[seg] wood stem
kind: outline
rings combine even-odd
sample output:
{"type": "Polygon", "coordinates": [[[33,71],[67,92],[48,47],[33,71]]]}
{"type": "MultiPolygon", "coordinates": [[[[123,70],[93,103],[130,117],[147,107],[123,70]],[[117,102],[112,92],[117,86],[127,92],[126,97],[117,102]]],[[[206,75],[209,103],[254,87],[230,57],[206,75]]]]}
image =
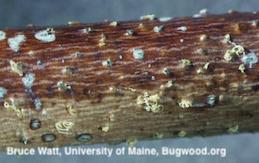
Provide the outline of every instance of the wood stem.
{"type": "Polygon", "coordinates": [[[59,146],[70,144],[93,143],[111,143],[120,142],[130,139],[147,139],[186,136],[204,136],[243,132],[254,132],[259,130],[259,96],[258,92],[259,84],[257,59],[259,50],[258,37],[258,25],[259,13],[240,13],[234,12],[229,14],[203,16],[198,18],[176,18],[168,20],[162,19],[143,20],[123,22],[108,22],[92,24],[72,24],[65,26],[49,28],[32,26],[21,29],[6,29],[0,32],[0,97],[1,101],[0,120],[0,129],[1,133],[0,148],[11,146],[16,147],[59,146]]]}

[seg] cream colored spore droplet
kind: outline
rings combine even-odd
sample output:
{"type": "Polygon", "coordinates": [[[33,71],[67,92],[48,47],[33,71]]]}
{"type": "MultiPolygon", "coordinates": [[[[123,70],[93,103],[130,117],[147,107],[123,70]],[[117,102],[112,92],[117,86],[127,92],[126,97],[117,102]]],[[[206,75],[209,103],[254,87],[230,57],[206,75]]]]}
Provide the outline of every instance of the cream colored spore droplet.
{"type": "Polygon", "coordinates": [[[39,31],[36,33],[35,33],[34,37],[38,40],[43,41],[41,42],[46,42],[46,43],[55,41],[56,39],[55,32],[53,28],[47,28],[47,29],[39,31]]]}
{"type": "Polygon", "coordinates": [[[20,44],[24,42],[25,42],[26,38],[25,35],[21,34],[17,34],[19,35],[14,36],[16,37],[8,38],[8,42],[7,40],[9,46],[14,52],[18,52],[20,48],[20,44]]]}
{"type": "Polygon", "coordinates": [[[80,33],[87,34],[88,34],[94,30],[90,27],[85,27],[87,28],[84,28],[80,30],[79,29],[80,33]]]}
{"type": "Polygon", "coordinates": [[[110,130],[110,127],[108,123],[104,124],[100,129],[102,130],[100,131],[107,132],[110,130]]]}
{"type": "Polygon", "coordinates": [[[187,133],[185,132],[187,131],[181,130],[178,134],[179,137],[185,137],[187,133]]]}
{"type": "Polygon", "coordinates": [[[127,139],[126,142],[129,147],[132,147],[136,145],[138,141],[135,137],[131,137],[127,139]]]}
{"type": "Polygon", "coordinates": [[[71,134],[71,129],[73,128],[74,124],[75,123],[69,120],[62,120],[64,121],[60,121],[56,123],[55,122],[55,127],[57,131],[61,134],[67,134],[65,135],[70,134],[71,134]]]}
{"type": "Polygon", "coordinates": [[[35,74],[33,73],[28,73],[30,74],[26,74],[22,79],[23,85],[24,83],[25,88],[30,89],[32,87],[35,80],[35,74]]]}
{"type": "Polygon", "coordinates": [[[101,34],[100,39],[98,41],[98,46],[101,47],[105,46],[106,44],[107,38],[105,34],[101,34]]]}
{"type": "Polygon", "coordinates": [[[144,15],[139,18],[142,20],[154,20],[155,19],[155,15],[154,14],[150,14],[148,15],[144,15]]]}
{"type": "Polygon", "coordinates": [[[233,134],[234,134],[238,133],[239,129],[239,125],[235,125],[230,127],[229,126],[228,133],[233,134]]]}
{"type": "Polygon", "coordinates": [[[138,96],[137,100],[137,104],[139,105],[143,105],[145,110],[147,111],[151,111],[152,112],[157,113],[161,111],[162,111],[164,106],[162,104],[161,106],[160,100],[160,96],[157,94],[149,95],[149,93],[148,92],[144,92],[144,95],[142,95],[138,96]]]}
{"type": "Polygon", "coordinates": [[[182,108],[189,108],[193,106],[193,101],[190,99],[181,99],[180,103],[179,101],[179,106],[182,108]]]}
{"type": "Polygon", "coordinates": [[[70,90],[73,88],[71,86],[63,81],[59,81],[58,83],[57,81],[57,86],[59,91],[63,91],[61,90],[65,91],[70,90]]]}
{"type": "Polygon", "coordinates": [[[61,70],[62,74],[67,75],[71,75],[75,73],[76,69],[75,67],[71,66],[67,66],[65,67],[61,70]]]}
{"type": "Polygon", "coordinates": [[[231,43],[232,42],[232,38],[230,34],[225,34],[227,35],[224,35],[223,43],[231,43]]]}
{"type": "Polygon", "coordinates": [[[4,40],[6,37],[6,33],[4,31],[0,31],[0,41],[4,40]]]}
{"type": "Polygon", "coordinates": [[[245,73],[245,71],[246,69],[244,64],[240,64],[242,65],[239,65],[238,69],[241,73],[245,73]]]}
{"type": "Polygon", "coordinates": [[[15,61],[11,60],[9,62],[11,68],[11,72],[12,71],[16,73],[20,76],[23,76],[24,69],[24,65],[20,62],[16,63],[15,61]]]}
{"type": "Polygon", "coordinates": [[[138,48],[135,48],[131,51],[133,52],[133,56],[136,60],[140,60],[144,59],[144,51],[142,49],[138,48]]]}
{"type": "Polygon", "coordinates": [[[155,26],[153,29],[153,30],[155,33],[159,33],[163,30],[164,26],[162,25],[158,26],[155,26]]]}
{"type": "Polygon", "coordinates": [[[3,98],[5,98],[3,97],[7,94],[7,90],[3,87],[0,87],[0,99],[3,98]]]}
{"type": "Polygon", "coordinates": [[[159,20],[161,22],[166,22],[171,20],[173,18],[171,17],[160,17],[159,20]]]}
{"type": "Polygon", "coordinates": [[[200,41],[202,41],[202,42],[208,39],[208,36],[206,34],[202,34],[200,37],[200,41]]]}
{"type": "Polygon", "coordinates": [[[110,67],[108,68],[112,67],[113,63],[111,60],[112,59],[108,59],[104,61],[102,61],[102,65],[105,67],[110,67]]]}
{"type": "Polygon", "coordinates": [[[183,31],[183,32],[187,31],[187,27],[185,26],[180,26],[182,27],[178,27],[177,30],[179,31],[183,31]]]}
{"type": "Polygon", "coordinates": [[[188,68],[192,66],[193,65],[192,61],[191,61],[187,59],[181,59],[180,61],[181,67],[186,68],[188,68]]]}
{"type": "Polygon", "coordinates": [[[114,27],[118,26],[118,22],[116,21],[114,21],[110,23],[109,26],[113,26],[114,27]]]}

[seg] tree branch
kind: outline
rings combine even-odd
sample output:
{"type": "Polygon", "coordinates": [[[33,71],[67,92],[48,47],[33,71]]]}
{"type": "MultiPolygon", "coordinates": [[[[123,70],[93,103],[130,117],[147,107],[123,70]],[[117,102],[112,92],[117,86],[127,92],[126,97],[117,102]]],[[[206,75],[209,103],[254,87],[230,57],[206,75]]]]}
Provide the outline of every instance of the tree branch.
{"type": "Polygon", "coordinates": [[[258,94],[258,76],[259,68],[257,64],[258,42],[258,23],[259,13],[233,13],[218,15],[209,15],[196,18],[154,19],[151,15],[142,18],[145,20],[122,22],[109,22],[94,24],[83,24],[71,23],[67,26],[50,28],[30,26],[23,29],[6,29],[0,32],[0,77],[0,95],[2,107],[0,113],[1,149],[8,146],[23,147],[35,147],[43,145],[58,146],[69,144],[94,143],[112,143],[126,140],[199,135],[206,136],[219,134],[258,131],[259,127],[258,94]]]}

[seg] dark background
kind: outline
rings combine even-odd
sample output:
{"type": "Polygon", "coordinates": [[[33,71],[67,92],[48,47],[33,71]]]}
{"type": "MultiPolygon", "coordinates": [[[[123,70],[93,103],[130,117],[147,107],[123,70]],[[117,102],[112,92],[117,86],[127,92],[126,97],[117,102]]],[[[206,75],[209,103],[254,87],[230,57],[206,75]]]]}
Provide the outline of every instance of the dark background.
{"type": "MultiPolygon", "coordinates": [[[[29,24],[42,25],[60,25],[65,24],[69,21],[92,22],[98,22],[106,19],[113,20],[127,20],[138,19],[141,15],[154,14],[158,17],[165,16],[175,17],[184,16],[190,16],[197,13],[200,9],[207,8],[210,13],[225,13],[230,9],[241,11],[258,11],[259,4],[259,0],[55,0],[0,0],[0,28],[11,27],[17,27],[29,24]]],[[[24,162],[29,163],[41,163],[46,162],[51,163],[90,162],[122,162],[126,163],[139,162],[139,163],[146,162],[159,162],[163,163],[182,162],[216,163],[220,162],[237,163],[241,162],[252,163],[259,163],[259,134],[242,134],[234,136],[228,135],[218,136],[206,138],[197,137],[193,138],[169,139],[153,141],[141,141],[136,146],[155,147],[158,149],[162,146],[183,147],[218,147],[227,149],[227,155],[224,159],[217,156],[185,156],[178,158],[171,156],[150,157],[146,156],[139,157],[125,156],[115,156],[108,159],[105,157],[74,156],[51,157],[43,156],[6,156],[4,152],[0,154],[0,163],[20,163],[24,162]]],[[[97,145],[89,145],[84,147],[93,147],[108,146],[103,144],[97,145]]],[[[116,147],[125,146],[125,144],[121,144],[116,146],[109,146],[110,147],[116,147]]]]}

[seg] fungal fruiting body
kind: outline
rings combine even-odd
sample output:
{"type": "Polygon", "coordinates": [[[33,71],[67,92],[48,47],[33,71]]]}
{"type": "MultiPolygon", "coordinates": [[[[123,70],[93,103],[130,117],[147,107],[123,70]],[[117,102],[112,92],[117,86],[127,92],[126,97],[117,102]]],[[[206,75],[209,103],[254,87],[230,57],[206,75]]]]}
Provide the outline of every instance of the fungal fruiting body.
{"type": "Polygon", "coordinates": [[[0,31],[0,41],[4,40],[6,37],[6,33],[4,31],[0,31]]]}
{"type": "Polygon", "coordinates": [[[153,134],[153,138],[157,139],[161,139],[165,136],[164,135],[163,133],[155,132],[157,133],[153,134]]]}
{"type": "Polygon", "coordinates": [[[68,21],[67,25],[68,24],[69,25],[73,25],[80,24],[80,22],[78,21],[68,21]]]}
{"type": "Polygon", "coordinates": [[[225,34],[227,35],[224,35],[223,43],[231,43],[232,42],[232,38],[231,38],[230,34],[225,34]]]}
{"type": "Polygon", "coordinates": [[[205,65],[203,67],[203,69],[208,70],[210,65],[210,62],[209,62],[205,63],[205,65]]]}
{"type": "Polygon", "coordinates": [[[153,29],[154,32],[158,33],[162,31],[164,27],[165,26],[161,25],[159,26],[155,26],[153,29]]]}
{"type": "Polygon", "coordinates": [[[216,104],[217,100],[217,96],[215,95],[209,95],[207,98],[207,104],[212,107],[216,104]]]}
{"type": "Polygon", "coordinates": [[[255,53],[251,52],[252,53],[249,53],[245,55],[242,56],[241,60],[244,64],[249,66],[249,68],[252,68],[253,64],[257,63],[258,61],[257,55],[255,53]]]}
{"type": "Polygon", "coordinates": [[[145,29],[145,25],[142,23],[141,22],[138,26],[138,28],[143,29],[145,29]]]}
{"type": "Polygon", "coordinates": [[[135,30],[127,29],[125,34],[123,35],[130,36],[134,35],[135,32],[133,31],[135,30]]]}
{"type": "Polygon", "coordinates": [[[18,52],[20,48],[20,44],[24,42],[25,42],[26,38],[23,34],[17,34],[19,35],[14,36],[16,37],[8,38],[8,42],[7,40],[9,46],[14,52],[18,52]]]}
{"type": "Polygon", "coordinates": [[[104,61],[103,60],[102,65],[105,67],[112,67],[112,63],[113,64],[111,60],[112,59],[108,59],[104,61]]]}
{"type": "Polygon", "coordinates": [[[181,66],[186,69],[187,69],[191,68],[193,64],[191,63],[193,62],[187,59],[181,59],[180,62],[181,66]]]}
{"type": "Polygon", "coordinates": [[[80,134],[76,136],[76,140],[80,142],[88,142],[92,140],[93,138],[91,134],[87,133],[84,133],[80,134]]]}
{"type": "Polygon", "coordinates": [[[183,98],[185,99],[181,99],[180,103],[179,101],[179,106],[183,108],[189,108],[193,106],[193,101],[191,99],[187,99],[183,98]]]}
{"type": "Polygon", "coordinates": [[[169,81],[165,84],[166,88],[171,88],[173,85],[173,81],[171,80],[169,81]]]}
{"type": "Polygon", "coordinates": [[[19,142],[26,145],[27,143],[28,145],[31,141],[30,142],[30,137],[29,137],[27,132],[24,131],[24,129],[19,129],[17,130],[16,131],[16,135],[19,139],[19,142]]]}
{"type": "Polygon", "coordinates": [[[61,70],[62,74],[69,75],[71,75],[75,73],[76,69],[76,68],[71,66],[67,66],[61,70]]]}
{"type": "Polygon", "coordinates": [[[76,116],[76,112],[77,114],[75,107],[74,109],[73,105],[67,105],[66,108],[68,112],[71,116],[76,116]]]}
{"type": "Polygon", "coordinates": [[[59,81],[58,83],[57,81],[57,86],[59,91],[64,90],[64,91],[71,90],[71,86],[67,84],[63,81],[59,81]]]}
{"type": "Polygon", "coordinates": [[[183,32],[187,31],[187,27],[185,26],[180,26],[182,27],[178,27],[177,30],[178,31],[183,31],[183,32]]]}
{"type": "Polygon", "coordinates": [[[22,118],[24,114],[23,115],[23,110],[20,106],[19,101],[13,98],[8,99],[10,100],[4,102],[4,106],[7,110],[14,111],[19,118],[22,118]]]}
{"type": "Polygon", "coordinates": [[[40,99],[41,98],[36,97],[33,101],[35,108],[36,111],[40,111],[42,108],[42,103],[40,99]]]}
{"type": "Polygon", "coordinates": [[[89,34],[92,30],[92,28],[90,27],[86,27],[88,28],[84,28],[79,31],[82,33],[89,34]]]}
{"type": "Polygon", "coordinates": [[[238,57],[242,54],[244,55],[245,54],[245,50],[243,46],[237,45],[235,45],[232,49],[228,49],[225,53],[224,55],[224,59],[229,62],[238,57]]]}
{"type": "Polygon", "coordinates": [[[198,68],[196,72],[198,73],[196,74],[203,74],[204,73],[204,69],[202,68],[198,68]]]}
{"type": "Polygon", "coordinates": [[[19,140],[19,142],[25,145],[30,143],[30,140],[27,138],[23,136],[21,136],[19,140]]]}
{"type": "Polygon", "coordinates": [[[39,129],[41,126],[41,121],[39,119],[33,118],[35,119],[31,119],[30,124],[30,128],[33,130],[39,129]]]}
{"type": "Polygon", "coordinates": [[[154,20],[155,19],[155,15],[154,14],[150,14],[148,15],[144,15],[140,17],[140,20],[154,20]]]}
{"type": "Polygon", "coordinates": [[[106,45],[106,41],[107,39],[105,35],[103,34],[101,34],[101,37],[98,42],[99,42],[98,45],[100,47],[102,47],[106,45]]]}
{"type": "Polygon", "coordinates": [[[19,62],[17,63],[12,60],[10,60],[9,63],[12,71],[16,73],[20,76],[23,76],[24,66],[21,62],[19,62]]]}
{"type": "Polygon", "coordinates": [[[202,16],[206,16],[208,13],[208,11],[205,7],[203,10],[202,8],[199,12],[200,15],[202,16]]]}
{"type": "Polygon", "coordinates": [[[208,10],[206,9],[201,9],[198,14],[193,15],[194,18],[203,17],[207,15],[208,15],[208,10]]]}
{"type": "Polygon", "coordinates": [[[208,55],[208,50],[203,48],[199,48],[193,52],[196,54],[201,55],[208,55]]]}
{"type": "Polygon", "coordinates": [[[255,27],[257,27],[259,23],[259,21],[257,20],[253,20],[252,22],[251,20],[251,25],[255,27]]]}
{"type": "Polygon", "coordinates": [[[187,133],[185,132],[187,131],[181,130],[182,131],[178,132],[178,136],[181,137],[185,137],[187,133]]]}
{"type": "Polygon", "coordinates": [[[56,140],[56,135],[52,133],[45,133],[47,134],[43,134],[41,137],[42,141],[48,143],[52,142],[56,140]]]}
{"type": "Polygon", "coordinates": [[[169,68],[164,68],[163,71],[163,75],[164,73],[167,77],[168,76],[172,75],[172,70],[169,68]]]}
{"type": "Polygon", "coordinates": [[[117,21],[114,21],[112,22],[108,25],[115,27],[119,24],[118,23],[117,21]]]}
{"type": "Polygon", "coordinates": [[[204,41],[208,39],[208,36],[206,34],[202,34],[200,37],[200,41],[204,41]]]}
{"type": "Polygon", "coordinates": [[[35,74],[31,73],[27,74],[22,78],[22,81],[24,85],[27,89],[30,89],[32,87],[35,80],[35,74]]]}
{"type": "Polygon", "coordinates": [[[163,104],[162,106],[159,102],[160,100],[160,96],[158,94],[150,95],[149,96],[148,92],[145,92],[144,95],[138,96],[137,100],[137,104],[140,105],[144,105],[144,109],[147,111],[150,111],[155,113],[160,112],[163,108],[163,104]]]}
{"type": "Polygon", "coordinates": [[[7,91],[4,87],[0,87],[0,99],[4,98],[4,97],[7,93],[7,91]]]}
{"type": "Polygon", "coordinates": [[[136,138],[132,137],[130,138],[128,138],[126,142],[129,147],[132,147],[136,145],[138,141],[136,138]]]}
{"type": "Polygon", "coordinates": [[[110,127],[108,123],[107,123],[99,128],[102,130],[100,131],[107,132],[110,130],[110,127]]]}
{"type": "Polygon", "coordinates": [[[243,46],[239,45],[235,45],[231,50],[238,56],[240,56],[240,55],[245,53],[245,50],[243,46]]]}
{"type": "Polygon", "coordinates": [[[166,22],[172,19],[172,17],[162,17],[158,18],[160,22],[166,22]]]}
{"type": "Polygon", "coordinates": [[[60,121],[56,123],[55,122],[55,127],[58,132],[62,134],[71,134],[71,130],[74,125],[75,124],[71,121],[65,120],[61,121],[60,121]]]}
{"type": "Polygon", "coordinates": [[[53,28],[47,28],[47,29],[39,31],[37,33],[36,32],[34,36],[36,39],[46,43],[55,41],[56,39],[55,32],[53,28]]]}
{"type": "Polygon", "coordinates": [[[245,73],[245,71],[246,69],[244,64],[240,64],[242,65],[239,65],[238,69],[241,73],[245,73]]]}
{"type": "Polygon", "coordinates": [[[228,128],[228,133],[233,134],[238,133],[239,129],[239,125],[233,125],[235,126],[230,126],[232,127],[228,128]]]}
{"type": "Polygon", "coordinates": [[[140,60],[144,59],[144,51],[141,49],[139,48],[135,48],[131,51],[133,51],[133,57],[138,60],[140,60]]]}
{"type": "Polygon", "coordinates": [[[227,50],[224,55],[224,59],[229,62],[230,61],[235,57],[234,53],[229,50],[227,50]]]}
{"type": "Polygon", "coordinates": [[[229,43],[234,46],[230,49],[226,50],[225,54],[224,55],[224,59],[229,62],[232,61],[238,57],[242,54],[245,55],[246,52],[244,47],[233,42],[231,36],[228,34],[227,34],[224,36],[223,43],[229,43]]]}

